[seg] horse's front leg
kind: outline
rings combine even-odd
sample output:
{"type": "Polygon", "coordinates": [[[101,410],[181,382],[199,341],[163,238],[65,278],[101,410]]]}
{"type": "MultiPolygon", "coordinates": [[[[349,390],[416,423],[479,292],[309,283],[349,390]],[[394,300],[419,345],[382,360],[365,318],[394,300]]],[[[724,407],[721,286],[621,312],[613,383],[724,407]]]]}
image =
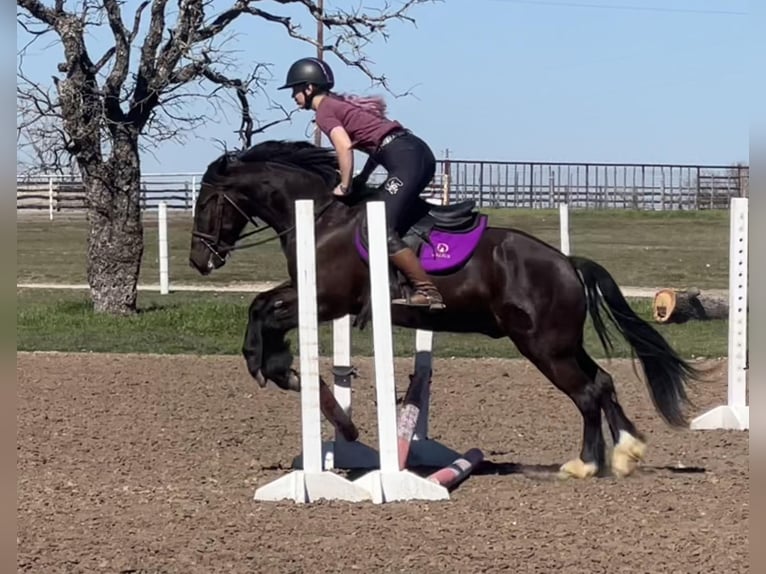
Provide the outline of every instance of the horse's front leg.
{"type": "MultiPolygon", "coordinates": [[[[250,373],[263,388],[270,381],[285,390],[300,391],[300,375],[291,368],[293,358],[286,337],[286,332],[298,326],[297,291],[288,284],[283,284],[273,290],[259,294],[251,304],[245,339],[242,350],[250,373]]],[[[358,430],[339,404],[324,380],[320,378],[320,407],[324,415],[349,442],[358,439],[358,430]]]]}
{"type": "Polygon", "coordinates": [[[285,333],[296,327],[298,322],[297,293],[291,283],[283,283],[275,288],[257,295],[250,306],[247,327],[242,350],[249,372],[262,388],[270,381],[285,390],[299,390],[300,384],[296,373],[290,368],[293,359],[285,333]]]}

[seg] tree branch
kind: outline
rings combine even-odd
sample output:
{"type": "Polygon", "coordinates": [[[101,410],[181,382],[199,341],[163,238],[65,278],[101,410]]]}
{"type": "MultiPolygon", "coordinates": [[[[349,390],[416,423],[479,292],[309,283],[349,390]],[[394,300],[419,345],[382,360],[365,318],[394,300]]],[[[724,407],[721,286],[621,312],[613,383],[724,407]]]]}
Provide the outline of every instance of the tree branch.
{"type": "Polygon", "coordinates": [[[38,0],[17,0],[17,5],[25,9],[31,15],[38,20],[52,27],[55,27],[59,19],[63,14],[63,0],[57,0],[55,10],[49,8],[44,5],[38,0]]]}
{"type": "Polygon", "coordinates": [[[115,42],[114,50],[115,60],[111,72],[106,81],[105,88],[106,104],[112,117],[121,117],[122,113],[117,114],[119,107],[119,95],[128,73],[130,53],[130,46],[128,38],[128,33],[122,21],[118,0],[103,0],[109,23],[115,42]]]}
{"type": "Polygon", "coordinates": [[[135,13],[134,18],[133,27],[130,33],[128,41],[131,46],[137,36],[139,30],[143,12],[148,5],[150,4],[150,0],[144,0],[139,6],[135,13]]]}
{"type": "Polygon", "coordinates": [[[24,82],[25,95],[18,100],[26,102],[28,117],[57,118],[68,137],[67,149],[97,157],[119,137],[131,132],[145,144],[181,138],[206,122],[219,122],[229,93],[239,115],[239,136],[243,146],[251,145],[252,136],[292,118],[292,113],[273,103],[265,91],[264,64],[259,64],[248,77],[237,72],[242,66],[229,57],[235,52],[224,47],[234,33],[227,33],[240,16],[247,16],[282,27],[290,38],[335,55],[343,63],[358,70],[391,93],[386,76],[375,69],[363,50],[376,38],[389,38],[388,24],[396,21],[415,22],[409,13],[412,7],[434,0],[403,0],[395,5],[381,1],[377,8],[321,9],[314,0],[272,0],[269,9],[263,0],[229,0],[229,6],[205,16],[224,0],[175,0],[172,25],[166,22],[168,0],[143,0],[134,4],[135,11],[123,18],[124,0],[78,0],[69,4],[75,12],[65,12],[66,0],[30,0],[19,0],[19,28],[36,37],[52,30],[58,33],[67,62],[58,66],[67,77],[53,80],[59,96],[24,82]],[[89,58],[84,36],[97,26],[109,26],[114,41],[94,64],[89,58]],[[325,42],[319,47],[312,29],[304,32],[298,18],[305,23],[306,17],[326,27],[325,42]],[[131,50],[143,27],[144,31],[135,72],[131,74],[131,50]],[[255,109],[278,113],[278,117],[256,118],[255,109]],[[261,101],[256,109],[251,99],[257,96],[261,101]],[[209,112],[191,106],[207,105],[209,112]],[[148,23],[142,20],[148,8],[148,23]]]}

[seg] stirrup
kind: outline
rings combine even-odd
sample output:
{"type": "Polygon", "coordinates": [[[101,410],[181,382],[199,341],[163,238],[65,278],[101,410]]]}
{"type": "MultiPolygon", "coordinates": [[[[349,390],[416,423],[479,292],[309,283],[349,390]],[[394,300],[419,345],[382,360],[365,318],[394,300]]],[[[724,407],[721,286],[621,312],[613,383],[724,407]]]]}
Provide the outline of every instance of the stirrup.
{"type": "Polygon", "coordinates": [[[421,289],[416,289],[413,295],[408,293],[406,297],[394,299],[390,303],[397,305],[401,305],[419,308],[428,308],[431,310],[440,310],[446,307],[441,298],[435,299],[428,291],[421,289]],[[413,301],[413,298],[422,298],[426,300],[421,303],[413,301]]]}

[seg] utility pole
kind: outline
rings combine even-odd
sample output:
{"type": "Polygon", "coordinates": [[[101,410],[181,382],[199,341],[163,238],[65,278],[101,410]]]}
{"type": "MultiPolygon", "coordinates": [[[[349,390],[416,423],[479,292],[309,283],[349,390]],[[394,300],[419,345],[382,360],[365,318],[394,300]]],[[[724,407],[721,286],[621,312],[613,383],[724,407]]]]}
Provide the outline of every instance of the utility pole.
{"type": "MultiPolygon", "coordinates": [[[[318,13],[316,37],[317,45],[317,57],[319,60],[323,60],[323,54],[324,34],[322,18],[323,18],[323,0],[318,0],[317,5],[318,13]]],[[[321,142],[322,136],[321,131],[315,123],[314,134],[314,142],[316,146],[321,146],[321,142]]]]}
{"type": "Polygon", "coordinates": [[[450,148],[445,148],[445,159],[443,164],[443,168],[442,177],[443,175],[442,186],[443,193],[442,198],[442,205],[449,205],[451,182],[451,173],[450,152],[450,148]]]}

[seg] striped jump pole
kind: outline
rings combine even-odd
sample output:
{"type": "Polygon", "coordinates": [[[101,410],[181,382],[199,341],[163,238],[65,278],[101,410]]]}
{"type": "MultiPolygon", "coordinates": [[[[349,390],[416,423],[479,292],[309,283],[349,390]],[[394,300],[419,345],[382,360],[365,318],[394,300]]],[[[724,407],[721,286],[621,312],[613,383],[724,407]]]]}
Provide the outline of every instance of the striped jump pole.
{"type": "Polygon", "coordinates": [[[416,349],[413,373],[410,377],[410,385],[404,397],[400,415],[398,432],[399,440],[400,467],[444,467],[459,457],[459,453],[428,436],[428,424],[430,412],[432,365],[432,350],[433,332],[417,329],[416,336],[416,349]]]}
{"type": "Polygon", "coordinates": [[[484,456],[481,450],[475,448],[469,450],[462,456],[458,458],[452,463],[428,476],[428,479],[449,489],[453,488],[468,476],[483,460],[484,456]]]}

